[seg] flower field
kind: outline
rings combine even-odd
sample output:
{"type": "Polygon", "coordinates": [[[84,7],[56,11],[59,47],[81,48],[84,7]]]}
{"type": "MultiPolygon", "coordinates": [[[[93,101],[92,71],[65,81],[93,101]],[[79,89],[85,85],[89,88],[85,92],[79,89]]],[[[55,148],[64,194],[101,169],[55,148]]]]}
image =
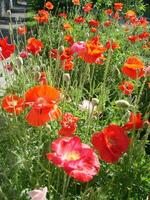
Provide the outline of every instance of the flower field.
{"type": "Polygon", "coordinates": [[[88,1],[83,4],[78,0],[72,0],[72,10],[60,12],[56,15],[53,11],[54,7],[53,3],[48,1],[44,5],[43,9],[38,11],[33,18],[35,25],[31,27],[27,26],[18,26],[17,35],[10,34],[10,43],[7,37],[0,39],[0,62],[3,68],[2,73],[4,81],[0,90],[0,158],[0,200],[54,200],[58,199],[65,200],[148,200],[150,196],[150,152],[149,148],[150,120],[150,27],[147,19],[137,14],[136,10],[124,10],[124,4],[119,2],[99,13],[95,11],[95,5],[88,1]]]}

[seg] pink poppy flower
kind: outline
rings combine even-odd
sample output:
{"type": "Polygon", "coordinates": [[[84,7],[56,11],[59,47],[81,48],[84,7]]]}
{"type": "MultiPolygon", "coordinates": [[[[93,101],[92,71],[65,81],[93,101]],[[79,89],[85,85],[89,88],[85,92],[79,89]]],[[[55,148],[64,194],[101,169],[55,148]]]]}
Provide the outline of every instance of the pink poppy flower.
{"type": "Polygon", "coordinates": [[[48,187],[44,187],[44,188],[35,189],[31,191],[28,193],[31,198],[31,200],[46,200],[47,188],[48,187]]]}
{"type": "Polygon", "coordinates": [[[95,153],[93,149],[88,146],[88,145],[81,142],[80,138],[75,136],[76,137],[63,137],[59,138],[52,142],[52,146],[51,148],[53,152],[54,153],[48,153],[47,156],[48,160],[50,161],[59,167],[63,168],[66,173],[77,180],[83,182],[87,182],[93,179],[93,176],[97,174],[100,168],[98,157],[95,153]]]}

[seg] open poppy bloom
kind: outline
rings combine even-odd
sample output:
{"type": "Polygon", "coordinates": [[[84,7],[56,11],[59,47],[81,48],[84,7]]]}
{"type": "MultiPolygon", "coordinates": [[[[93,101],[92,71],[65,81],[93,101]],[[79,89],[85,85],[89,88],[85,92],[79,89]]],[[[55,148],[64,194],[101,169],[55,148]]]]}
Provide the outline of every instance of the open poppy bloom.
{"type": "Polygon", "coordinates": [[[63,12],[59,13],[60,14],[57,16],[62,17],[65,19],[67,18],[67,13],[63,12]]]}
{"type": "Polygon", "coordinates": [[[71,35],[67,35],[65,36],[64,37],[65,42],[66,41],[71,45],[73,45],[74,41],[73,37],[71,35]]]}
{"type": "Polygon", "coordinates": [[[52,142],[52,146],[51,147],[52,151],[55,151],[52,153],[48,153],[47,156],[48,160],[50,161],[59,167],[63,168],[66,173],[70,176],[79,181],[83,182],[87,182],[93,179],[93,176],[97,174],[100,168],[98,157],[94,152],[95,151],[86,144],[82,143],[79,137],[70,137],[72,138],[65,137],[61,137],[52,142]]]}
{"type": "Polygon", "coordinates": [[[103,11],[105,12],[104,13],[108,15],[112,15],[113,12],[112,9],[107,9],[103,11]]]}
{"type": "Polygon", "coordinates": [[[80,0],[72,0],[72,3],[75,5],[80,5],[80,0]]]}
{"type": "Polygon", "coordinates": [[[123,7],[123,3],[114,3],[114,9],[116,10],[120,10],[121,11],[123,7]]]}
{"type": "Polygon", "coordinates": [[[60,91],[50,86],[46,85],[39,85],[41,86],[36,86],[29,89],[25,94],[25,103],[27,106],[31,106],[31,109],[26,118],[29,124],[33,126],[41,126],[45,124],[46,122],[54,120],[59,118],[61,114],[61,112],[57,105],[58,100],[59,102],[60,96],[60,91]]]}
{"type": "Polygon", "coordinates": [[[104,22],[104,26],[107,27],[108,27],[113,23],[109,20],[108,20],[104,22]]]}
{"type": "Polygon", "coordinates": [[[0,37],[0,61],[10,57],[12,53],[13,54],[15,50],[15,45],[11,44],[8,44],[8,37],[6,37],[2,39],[0,37]]]}
{"type": "Polygon", "coordinates": [[[38,13],[38,15],[33,18],[37,21],[37,22],[41,24],[46,23],[48,23],[49,17],[49,13],[45,10],[39,10],[38,13]]]}
{"type": "Polygon", "coordinates": [[[45,3],[44,7],[48,9],[48,10],[52,10],[54,7],[52,3],[48,1],[48,2],[45,3]]]}
{"type": "Polygon", "coordinates": [[[124,81],[121,83],[122,84],[117,87],[121,90],[122,90],[123,93],[127,95],[129,95],[133,92],[134,86],[135,85],[131,82],[127,81],[124,81]]]}
{"type": "Polygon", "coordinates": [[[143,127],[144,123],[144,121],[142,119],[142,114],[140,113],[135,114],[131,112],[130,115],[130,121],[128,122],[124,125],[124,129],[128,130],[139,129],[143,127]]]}
{"type": "Polygon", "coordinates": [[[86,21],[85,18],[84,18],[81,16],[77,17],[74,19],[74,22],[79,24],[80,23],[84,23],[86,21]]]}
{"type": "Polygon", "coordinates": [[[133,57],[129,57],[125,63],[121,70],[122,70],[123,74],[124,74],[128,76],[133,79],[135,79],[140,78],[144,76],[144,63],[138,58],[134,56],[133,57]]]}
{"type": "Polygon", "coordinates": [[[71,52],[74,54],[75,53],[77,53],[78,57],[84,60],[85,62],[90,63],[95,63],[100,64],[100,60],[104,60],[105,59],[103,55],[103,54],[106,50],[106,49],[103,45],[99,43],[99,37],[95,37],[90,40],[86,42],[77,42],[73,44],[71,48],[71,52]]]}
{"type": "Polygon", "coordinates": [[[73,29],[71,25],[69,23],[65,23],[64,25],[63,23],[63,28],[67,31],[71,31],[73,29]]]}
{"type": "Polygon", "coordinates": [[[99,21],[93,19],[88,22],[89,26],[91,26],[98,27],[99,25],[99,21]]]}
{"type": "Polygon", "coordinates": [[[18,33],[19,35],[23,35],[27,33],[27,29],[26,26],[19,26],[18,29],[18,33]]]}
{"type": "Polygon", "coordinates": [[[27,41],[27,45],[26,48],[28,52],[33,53],[31,54],[36,55],[40,53],[42,49],[43,47],[44,49],[44,47],[43,43],[39,40],[38,40],[33,37],[31,39],[30,37],[27,41]]]}
{"type": "Polygon", "coordinates": [[[92,143],[99,154],[101,159],[109,163],[113,163],[117,162],[124,152],[126,152],[130,143],[130,139],[123,128],[117,125],[113,124],[110,125],[102,130],[101,132],[94,133],[92,137],[92,143]]]}
{"type": "Polygon", "coordinates": [[[86,13],[87,13],[93,9],[93,4],[92,3],[88,3],[83,7],[83,11],[86,13]]]}
{"type": "Polygon", "coordinates": [[[66,136],[67,136],[67,137],[72,135],[76,131],[77,125],[77,121],[79,120],[78,118],[73,116],[71,113],[65,113],[62,117],[62,121],[61,119],[60,123],[62,127],[59,131],[58,133],[61,135],[66,136]]]}
{"type": "Polygon", "coordinates": [[[128,10],[126,13],[125,18],[127,19],[136,18],[136,13],[132,10],[128,10]]]}
{"type": "Polygon", "coordinates": [[[24,110],[24,99],[15,95],[7,95],[9,96],[5,96],[2,101],[2,108],[6,111],[10,113],[14,113],[18,115],[19,114],[23,112],[24,110]]]}

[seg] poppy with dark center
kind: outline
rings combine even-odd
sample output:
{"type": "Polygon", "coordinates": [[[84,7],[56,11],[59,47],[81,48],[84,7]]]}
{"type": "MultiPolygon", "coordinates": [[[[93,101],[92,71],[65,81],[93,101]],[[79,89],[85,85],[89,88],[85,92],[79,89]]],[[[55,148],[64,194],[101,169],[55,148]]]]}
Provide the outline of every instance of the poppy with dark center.
{"type": "Polygon", "coordinates": [[[102,130],[101,132],[94,133],[92,137],[92,143],[98,152],[101,159],[109,163],[114,163],[118,161],[123,154],[124,153],[126,152],[130,143],[130,139],[127,135],[126,131],[121,127],[117,125],[113,124],[110,125],[102,130]]]}
{"type": "Polygon", "coordinates": [[[78,181],[83,182],[88,182],[93,179],[93,175],[94,177],[98,172],[100,168],[98,157],[94,152],[95,151],[86,144],[82,143],[79,137],[69,137],[71,138],[65,137],[61,137],[52,142],[52,144],[51,148],[53,152],[52,153],[48,153],[47,156],[48,160],[55,164],[57,166],[63,168],[66,173],[78,181]]]}
{"type": "Polygon", "coordinates": [[[57,105],[57,104],[60,99],[60,91],[48,85],[39,85],[41,86],[36,86],[29,89],[25,94],[25,103],[27,106],[31,106],[31,109],[26,118],[29,124],[33,126],[40,126],[45,125],[46,122],[58,119],[61,115],[61,112],[57,105]]]}
{"type": "Polygon", "coordinates": [[[2,39],[0,37],[0,61],[8,58],[14,53],[15,49],[15,45],[11,44],[8,44],[8,37],[6,37],[2,39]]]}
{"type": "Polygon", "coordinates": [[[2,108],[6,111],[10,113],[14,113],[18,115],[19,114],[23,112],[24,110],[24,98],[18,97],[20,96],[12,95],[7,95],[9,96],[5,96],[2,101],[2,108]]]}

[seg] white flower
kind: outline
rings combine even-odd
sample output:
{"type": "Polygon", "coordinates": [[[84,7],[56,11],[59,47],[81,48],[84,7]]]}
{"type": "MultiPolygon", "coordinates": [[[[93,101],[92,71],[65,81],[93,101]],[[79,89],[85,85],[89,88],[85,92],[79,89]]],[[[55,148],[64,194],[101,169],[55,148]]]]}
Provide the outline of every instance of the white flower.
{"type": "Polygon", "coordinates": [[[81,105],[80,103],[79,106],[79,110],[84,111],[88,111],[89,113],[93,113],[91,112],[95,111],[96,107],[91,101],[87,100],[83,100],[81,105]]]}
{"type": "Polygon", "coordinates": [[[46,200],[47,188],[48,187],[44,187],[44,188],[35,189],[31,191],[28,193],[31,198],[31,200],[46,200]]]}

